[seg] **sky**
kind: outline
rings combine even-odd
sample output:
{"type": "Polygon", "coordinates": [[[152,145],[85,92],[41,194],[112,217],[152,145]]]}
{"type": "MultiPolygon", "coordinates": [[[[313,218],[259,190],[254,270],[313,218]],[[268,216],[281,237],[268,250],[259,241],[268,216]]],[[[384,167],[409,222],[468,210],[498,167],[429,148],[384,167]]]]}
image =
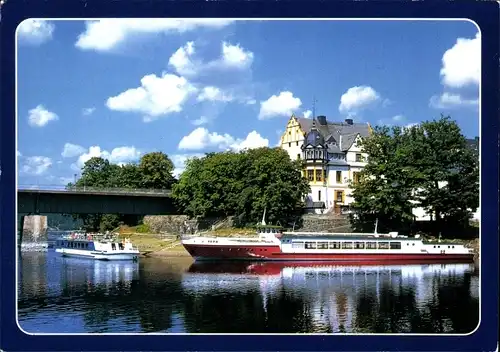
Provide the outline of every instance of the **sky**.
{"type": "Polygon", "coordinates": [[[17,67],[18,185],[62,186],[78,177],[85,161],[94,156],[101,156],[116,164],[135,162],[145,153],[159,151],[166,152],[174,163],[176,176],[182,172],[185,160],[209,152],[277,145],[288,120],[292,114],[312,118],[312,111],[338,122],[350,117],[356,122],[405,126],[448,115],[458,122],[465,136],[472,138],[479,135],[480,32],[471,21],[239,21],[220,19],[106,19],[89,21],[59,21],[27,20],[20,24],[17,33],[17,67]]]}

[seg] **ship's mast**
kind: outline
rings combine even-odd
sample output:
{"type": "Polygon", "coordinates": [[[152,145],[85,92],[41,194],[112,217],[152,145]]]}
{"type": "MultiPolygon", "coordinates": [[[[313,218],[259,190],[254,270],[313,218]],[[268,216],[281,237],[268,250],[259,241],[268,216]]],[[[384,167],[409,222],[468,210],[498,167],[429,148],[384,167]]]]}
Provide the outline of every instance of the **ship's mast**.
{"type": "Polygon", "coordinates": [[[377,234],[378,224],[378,219],[377,217],[375,224],[374,234],[377,234]]]}

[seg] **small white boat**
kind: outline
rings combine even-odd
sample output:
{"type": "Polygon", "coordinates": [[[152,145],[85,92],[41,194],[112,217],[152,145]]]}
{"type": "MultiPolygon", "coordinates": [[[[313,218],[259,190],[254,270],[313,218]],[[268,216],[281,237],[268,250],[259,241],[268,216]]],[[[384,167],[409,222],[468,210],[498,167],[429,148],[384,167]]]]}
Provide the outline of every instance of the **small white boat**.
{"type": "Polygon", "coordinates": [[[140,253],[137,247],[133,246],[129,239],[118,240],[118,238],[100,234],[91,234],[74,233],[63,236],[56,240],[55,247],[55,252],[67,257],[73,257],[86,258],[100,260],[137,260],[140,253]]]}

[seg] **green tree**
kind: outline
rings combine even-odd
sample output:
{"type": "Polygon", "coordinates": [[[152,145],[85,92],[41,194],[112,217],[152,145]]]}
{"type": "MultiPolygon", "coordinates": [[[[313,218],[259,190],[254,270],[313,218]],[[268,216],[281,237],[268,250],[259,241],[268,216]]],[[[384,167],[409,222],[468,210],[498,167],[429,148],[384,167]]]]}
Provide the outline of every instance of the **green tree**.
{"type": "Polygon", "coordinates": [[[167,155],[161,152],[154,152],[143,155],[139,164],[139,172],[141,175],[141,187],[151,189],[170,189],[175,182],[175,179],[173,175],[174,165],[167,155]]]}
{"type": "Polygon", "coordinates": [[[211,153],[202,158],[191,159],[186,164],[186,168],[173,190],[174,199],[187,215],[194,216],[222,216],[235,215],[241,224],[257,223],[261,219],[264,209],[267,209],[267,220],[274,223],[279,222],[289,222],[302,208],[302,200],[309,190],[308,182],[301,175],[301,163],[291,161],[287,153],[279,148],[261,148],[238,152],[211,153]]]}
{"type": "Polygon", "coordinates": [[[373,229],[374,220],[378,218],[382,230],[408,231],[412,221],[412,208],[422,207],[434,218],[436,231],[441,231],[467,227],[472,213],[477,209],[479,202],[479,179],[478,160],[473,151],[468,145],[457,124],[448,117],[441,116],[439,120],[427,121],[409,128],[392,127],[377,127],[372,135],[362,142],[362,147],[369,156],[368,163],[361,174],[361,181],[353,186],[354,207],[355,213],[350,219],[355,229],[365,231],[373,229]]]}

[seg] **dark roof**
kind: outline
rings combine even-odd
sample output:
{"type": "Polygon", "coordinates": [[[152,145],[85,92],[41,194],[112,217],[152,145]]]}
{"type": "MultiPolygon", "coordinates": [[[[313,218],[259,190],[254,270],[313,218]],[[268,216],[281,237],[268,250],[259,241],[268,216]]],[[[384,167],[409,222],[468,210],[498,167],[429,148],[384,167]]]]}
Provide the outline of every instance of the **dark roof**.
{"type": "Polygon", "coordinates": [[[326,125],[322,125],[318,123],[313,119],[309,119],[301,117],[296,117],[303,131],[307,134],[314,128],[319,132],[327,143],[328,150],[331,153],[336,153],[346,151],[352,146],[358,134],[362,137],[368,137],[370,129],[368,123],[356,123],[350,124],[343,122],[329,122],[328,120],[326,125]],[[332,143],[328,143],[328,139],[332,139],[332,143]]]}

